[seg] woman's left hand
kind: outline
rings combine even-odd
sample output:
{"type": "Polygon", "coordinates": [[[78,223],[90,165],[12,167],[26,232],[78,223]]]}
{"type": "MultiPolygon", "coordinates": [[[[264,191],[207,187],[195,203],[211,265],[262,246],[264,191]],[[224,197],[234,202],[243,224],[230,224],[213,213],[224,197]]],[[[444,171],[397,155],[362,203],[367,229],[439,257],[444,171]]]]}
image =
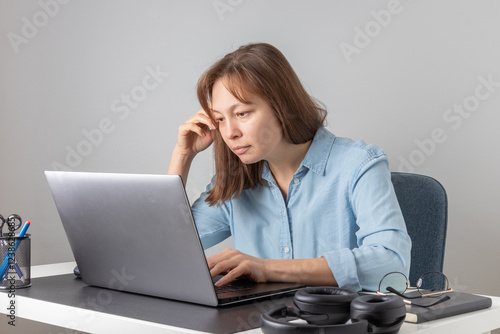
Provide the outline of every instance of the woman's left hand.
{"type": "Polygon", "coordinates": [[[228,248],[208,258],[207,261],[212,277],[219,275],[226,275],[214,284],[217,286],[221,286],[241,276],[245,276],[257,282],[265,282],[268,280],[266,266],[266,260],[248,255],[237,250],[228,248]]]}

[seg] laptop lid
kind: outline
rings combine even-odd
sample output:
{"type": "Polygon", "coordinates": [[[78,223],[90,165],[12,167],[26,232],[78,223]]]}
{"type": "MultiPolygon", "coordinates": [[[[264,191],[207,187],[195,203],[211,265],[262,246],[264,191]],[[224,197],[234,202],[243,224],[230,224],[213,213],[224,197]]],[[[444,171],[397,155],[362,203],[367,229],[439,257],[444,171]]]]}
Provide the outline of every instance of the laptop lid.
{"type": "MultiPolygon", "coordinates": [[[[182,181],[179,175],[124,174],[47,171],[45,174],[73,253],[84,282],[91,285],[213,306],[240,301],[246,297],[240,297],[238,292],[225,292],[218,299],[210,274],[182,181]]],[[[277,283],[257,284],[253,283],[251,289],[245,293],[249,298],[295,290],[303,285],[281,284],[277,283]]]]}

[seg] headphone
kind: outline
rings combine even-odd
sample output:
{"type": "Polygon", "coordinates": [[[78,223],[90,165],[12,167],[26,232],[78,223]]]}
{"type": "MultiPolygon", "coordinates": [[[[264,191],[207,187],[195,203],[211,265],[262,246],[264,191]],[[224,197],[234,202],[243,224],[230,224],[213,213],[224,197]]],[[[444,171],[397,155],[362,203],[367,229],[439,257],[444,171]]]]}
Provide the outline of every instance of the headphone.
{"type": "Polygon", "coordinates": [[[355,292],[347,289],[332,287],[307,287],[297,291],[294,298],[296,308],[287,306],[283,304],[274,307],[261,316],[262,324],[261,329],[264,334],[293,334],[297,333],[314,334],[324,333],[349,334],[383,333],[388,334],[397,333],[405,319],[406,313],[405,303],[401,297],[397,296],[368,295],[360,296],[355,292]],[[306,320],[307,324],[294,322],[289,322],[298,319],[306,320]],[[352,323],[345,324],[350,318],[352,323]]]}

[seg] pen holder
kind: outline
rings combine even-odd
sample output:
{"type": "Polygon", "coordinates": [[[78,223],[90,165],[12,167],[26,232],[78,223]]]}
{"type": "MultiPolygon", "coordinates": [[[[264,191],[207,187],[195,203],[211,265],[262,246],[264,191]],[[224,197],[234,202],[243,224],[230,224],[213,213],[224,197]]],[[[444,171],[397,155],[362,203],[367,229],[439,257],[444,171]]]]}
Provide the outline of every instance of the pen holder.
{"type": "Polygon", "coordinates": [[[31,286],[31,257],[30,259],[31,242],[30,235],[28,233],[23,237],[14,237],[6,236],[0,237],[0,264],[2,264],[3,272],[0,273],[0,289],[7,290],[11,290],[19,288],[23,288],[31,286]]]}

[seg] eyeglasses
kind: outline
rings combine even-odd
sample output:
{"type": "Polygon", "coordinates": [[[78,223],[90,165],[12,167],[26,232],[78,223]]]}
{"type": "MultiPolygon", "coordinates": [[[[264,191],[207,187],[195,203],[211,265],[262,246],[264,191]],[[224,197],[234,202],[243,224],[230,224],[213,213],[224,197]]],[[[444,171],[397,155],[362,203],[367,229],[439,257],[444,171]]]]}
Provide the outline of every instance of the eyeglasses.
{"type": "Polygon", "coordinates": [[[392,272],[385,275],[381,280],[379,284],[379,288],[376,292],[379,294],[384,295],[388,293],[393,293],[404,298],[406,303],[423,307],[429,307],[440,303],[451,298],[443,294],[453,292],[453,289],[449,287],[448,280],[446,276],[443,273],[434,271],[423,274],[417,281],[416,287],[410,287],[409,280],[403,273],[397,272],[392,272]],[[408,299],[424,298],[422,297],[442,297],[429,303],[417,303],[408,299]],[[418,294],[414,293],[417,289],[418,294]],[[409,292],[406,295],[405,292],[409,292]]]}

